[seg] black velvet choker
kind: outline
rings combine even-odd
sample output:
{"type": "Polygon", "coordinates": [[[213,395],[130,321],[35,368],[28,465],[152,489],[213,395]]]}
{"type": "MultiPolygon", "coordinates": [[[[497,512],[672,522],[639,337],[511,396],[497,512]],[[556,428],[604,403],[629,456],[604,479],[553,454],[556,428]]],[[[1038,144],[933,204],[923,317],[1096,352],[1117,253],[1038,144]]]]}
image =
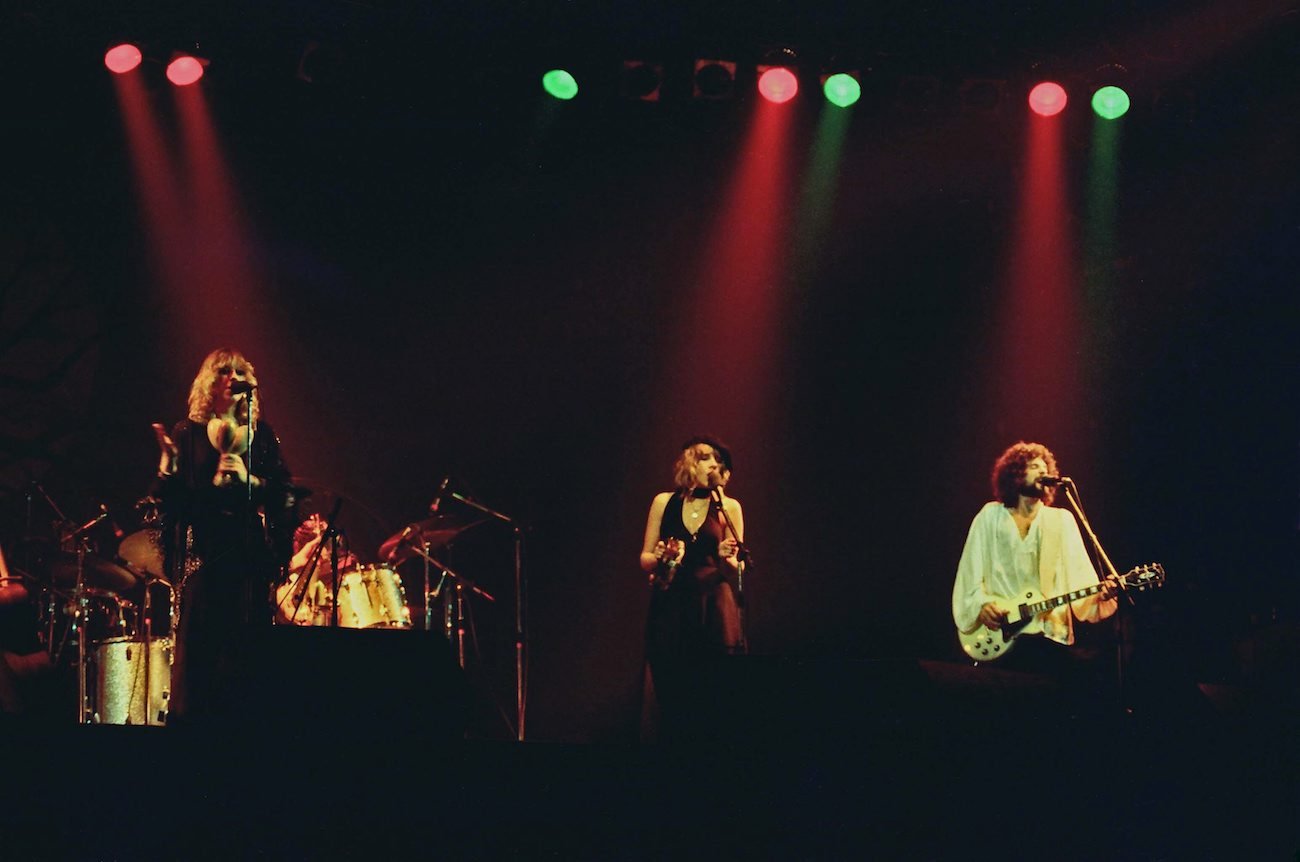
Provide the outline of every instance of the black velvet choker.
{"type": "Polygon", "coordinates": [[[704,499],[710,497],[711,493],[710,489],[704,488],[694,488],[691,492],[691,497],[695,499],[704,499]]]}

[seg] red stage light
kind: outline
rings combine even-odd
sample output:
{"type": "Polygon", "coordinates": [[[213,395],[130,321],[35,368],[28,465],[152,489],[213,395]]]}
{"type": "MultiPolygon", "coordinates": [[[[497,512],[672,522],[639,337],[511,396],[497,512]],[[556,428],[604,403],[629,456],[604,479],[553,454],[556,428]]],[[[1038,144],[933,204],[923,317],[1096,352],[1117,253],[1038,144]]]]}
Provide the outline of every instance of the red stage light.
{"type": "Polygon", "coordinates": [[[1030,92],[1028,100],[1031,110],[1038,115],[1045,117],[1053,116],[1064,110],[1067,100],[1066,92],[1062,86],[1053,82],[1042,82],[1035,86],[1030,92]]]}
{"type": "Polygon", "coordinates": [[[763,98],[773,103],[779,104],[789,101],[798,93],[798,82],[796,76],[790,69],[783,67],[773,67],[761,72],[758,81],[758,89],[763,98]]]}
{"type": "Polygon", "coordinates": [[[111,48],[105,54],[104,61],[107,68],[114,73],[122,74],[132,71],[143,61],[141,51],[135,46],[129,43],[122,43],[111,48]]]}
{"type": "Polygon", "coordinates": [[[192,84],[200,79],[204,72],[202,63],[196,58],[186,55],[181,55],[172,60],[169,64],[166,71],[167,78],[176,86],[186,86],[192,84]]]}

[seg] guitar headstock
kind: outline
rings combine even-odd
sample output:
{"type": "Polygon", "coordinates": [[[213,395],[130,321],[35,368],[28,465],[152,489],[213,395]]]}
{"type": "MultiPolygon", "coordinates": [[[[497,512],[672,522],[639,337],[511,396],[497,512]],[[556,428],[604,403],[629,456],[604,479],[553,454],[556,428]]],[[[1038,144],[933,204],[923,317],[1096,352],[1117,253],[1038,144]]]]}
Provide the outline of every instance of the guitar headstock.
{"type": "Polygon", "coordinates": [[[1134,568],[1124,574],[1121,578],[1125,588],[1140,591],[1157,588],[1163,585],[1166,577],[1163,567],[1158,563],[1149,563],[1134,568]]]}

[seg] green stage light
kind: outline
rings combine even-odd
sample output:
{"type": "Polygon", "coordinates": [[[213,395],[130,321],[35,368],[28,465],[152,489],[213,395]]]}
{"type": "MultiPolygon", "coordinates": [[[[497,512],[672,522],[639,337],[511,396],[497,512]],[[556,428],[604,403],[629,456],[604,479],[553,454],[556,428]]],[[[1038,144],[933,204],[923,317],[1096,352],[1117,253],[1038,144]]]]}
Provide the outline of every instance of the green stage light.
{"type": "Polygon", "coordinates": [[[846,73],[836,73],[827,77],[823,85],[823,90],[827,100],[838,107],[846,108],[858,102],[861,96],[861,87],[858,81],[853,75],[846,73]]]}
{"type": "Polygon", "coordinates": [[[1091,104],[1094,111],[1099,117],[1110,120],[1116,119],[1127,113],[1131,103],[1128,94],[1121,88],[1114,86],[1103,86],[1094,93],[1091,104]]]}
{"type": "Polygon", "coordinates": [[[563,69],[553,69],[545,73],[542,78],[542,83],[546,92],[554,98],[567,101],[572,99],[578,94],[578,85],[573,75],[563,69]]]}

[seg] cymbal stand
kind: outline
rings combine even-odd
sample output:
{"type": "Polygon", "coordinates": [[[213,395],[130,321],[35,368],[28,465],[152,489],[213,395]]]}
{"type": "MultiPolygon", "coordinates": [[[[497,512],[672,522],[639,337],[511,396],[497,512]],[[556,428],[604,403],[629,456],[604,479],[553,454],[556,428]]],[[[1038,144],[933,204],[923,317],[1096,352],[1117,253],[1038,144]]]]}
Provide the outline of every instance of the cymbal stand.
{"type": "Polygon", "coordinates": [[[88,683],[86,670],[87,632],[89,605],[84,586],[84,568],[85,546],[83,541],[77,541],[77,573],[72,600],[73,629],[76,633],[77,653],[78,709],[77,724],[90,724],[92,714],[88,695],[88,683]]]}
{"type": "MultiPolygon", "coordinates": [[[[65,530],[72,523],[40,483],[33,478],[28,484],[26,496],[25,535],[29,537],[33,535],[34,516],[33,511],[33,491],[38,492],[55,517],[54,527],[62,539],[65,530]]],[[[58,617],[58,592],[51,587],[45,591],[45,618],[44,644],[52,663],[56,665],[61,653],[68,633],[64,631],[64,636],[56,645],[56,621],[58,617]]],[[[23,559],[24,564],[30,565],[32,561],[23,559]]]]}
{"type": "Polygon", "coordinates": [[[73,627],[77,635],[78,720],[79,724],[90,723],[93,714],[89,702],[86,666],[87,645],[87,629],[89,614],[89,601],[84,582],[85,558],[87,547],[86,532],[108,517],[107,508],[102,507],[99,515],[62,537],[63,543],[76,541],[77,572],[72,600],[73,627]]]}
{"type": "MultiPolygon", "coordinates": [[[[153,585],[160,583],[166,586],[169,592],[168,607],[170,624],[175,603],[172,594],[171,584],[165,579],[144,573],[142,579],[144,583],[144,592],[142,606],[143,621],[140,626],[143,642],[144,704],[142,712],[145,726],[162,721],[162,715],[154,716],[150,714],[153,707],[152,693],[153,681],[151,663],[153,659],[152,654],[153,633],[152,628],[152,604],[151,597],[153,585]]],[[[128,705],[128,723],[131,710],[128,705]]]]}
{"type": "MultiPolygon", "coordinates": [[[[431,627],[430,598],[436,599],[440,597],[448,581],[452,582],[455,590],[454,617],[455,625],[454,632],[458,663],[463,670],[466,664],[465,637],[467,630],[464,595],[464,588],[468,587],[470,591],[491,602],[495,602],[495,597],[479,587],[472,581],[458,574],[422,548],[411,544],[411,550],[424,559],[427,573],[430,564],[441,572],[438,586],[430,592],[428,588],[429,578],[426,573],[426,628],[431,627]]],[[[444,599],[444,627],[449,640],[453,633],[453,605],[444,599]]]]}
{"type": "Polygon", "coordinates": [[[425,542],[421,553],[423,570],[423,588],[425,613],[424,618],[424,627],[427,632],[432,630],[432,603],[431,598],[437,598],[445,581],[445,574],[440,577],[438,587],[431,589],[431,562],[432,558],[429,554],[429,544],[425,542]]]}
{"type": "Polygon", "coordinates": [[[468,496],[452,491],[448,496],[470,507],[510,525],[513,533],[514,551],[515,623],[515,650],[516,740],[523,742],[525,735],[527,689],[526,582],[522,569],[523,546],[523,529],[516,520],[481,503],[468,496]]]}

